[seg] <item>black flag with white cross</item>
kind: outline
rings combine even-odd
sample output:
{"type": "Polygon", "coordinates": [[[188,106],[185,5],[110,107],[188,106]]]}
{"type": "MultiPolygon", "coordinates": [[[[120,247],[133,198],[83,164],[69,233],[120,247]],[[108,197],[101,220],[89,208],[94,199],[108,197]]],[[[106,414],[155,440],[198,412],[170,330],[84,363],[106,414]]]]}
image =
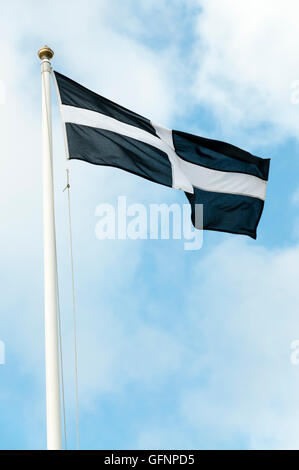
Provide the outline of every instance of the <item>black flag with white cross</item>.
{"type": "Polygon", "coordinates": [[[68,153],[68,158],[82,160],[93,164],[117,167],[157,183],[184,191],[191,205],[193,224],[198,228],[241,234],[256,238],[256,231],[263,209],[265,199],[270,160],[258,157],[227,143],[165,128],[89,90],[58,72],[54,72],[61,106],[62,118],[65,124],[68,153]],[[203,227],[198,227],[196,223],[196,204],[203,204],[203,227]]]}

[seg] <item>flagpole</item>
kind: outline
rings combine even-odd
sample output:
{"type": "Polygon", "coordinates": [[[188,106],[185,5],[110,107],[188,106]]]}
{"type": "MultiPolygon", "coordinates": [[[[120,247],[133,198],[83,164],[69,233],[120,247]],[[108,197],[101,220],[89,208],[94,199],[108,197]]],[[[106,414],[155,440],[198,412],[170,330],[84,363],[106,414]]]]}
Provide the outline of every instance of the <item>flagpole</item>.
{"type": "Polygon", "coordinates": [[[57,264],[54,201],[53,172],[52,145],[51,102],[50,77],[51,73],[51,60],[54,56],[54,52],[49,47],[45,46],[38,51],[38,55],[41,60],[42,88],[42,133],[43,155],[43,215],[44,237],[44,301],[45,323],[45,351],[46,373],[46,397],[47,419],[47,450],[62,450],[61,427],[60,392],[59,367],[58,333],[57,302],[57,264]]]}

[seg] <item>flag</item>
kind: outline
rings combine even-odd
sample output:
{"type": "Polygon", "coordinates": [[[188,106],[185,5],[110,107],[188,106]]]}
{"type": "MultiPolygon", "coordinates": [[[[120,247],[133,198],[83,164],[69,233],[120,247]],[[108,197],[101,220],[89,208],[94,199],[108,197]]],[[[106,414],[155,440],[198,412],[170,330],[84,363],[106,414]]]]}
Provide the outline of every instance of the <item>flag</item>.
{"type": "Polygon", "coordinates": [[[227,143],[165,128],[91,91],[65,76],[55,71],[54,75],[60,103],[62,118],[65,125],[68,158],[82,160],[93,164],[117,167],[157,183],[184,191],[191,205],[193,225],[198,228],[241,234],[256,238],[256,229],[262,213],[265,199],[270,160],[258,157],[227,143]],[[203,225],[199,227],[195,216],[197,204],[203,204],[203,225]]]}

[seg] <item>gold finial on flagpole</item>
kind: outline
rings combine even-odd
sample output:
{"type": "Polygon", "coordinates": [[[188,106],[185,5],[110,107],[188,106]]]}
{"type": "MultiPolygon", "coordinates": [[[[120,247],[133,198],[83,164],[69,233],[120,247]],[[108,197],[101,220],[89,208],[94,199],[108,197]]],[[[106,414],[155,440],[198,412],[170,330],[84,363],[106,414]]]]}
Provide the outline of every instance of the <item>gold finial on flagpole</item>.
{"type": "Polygon", "coordinates": [[[53,58],[54,54],[53,50],[49,47],[46,45],[39,49],[38,54],[38,55],[41,60],[46,59],[51,60],[53,58]]]}

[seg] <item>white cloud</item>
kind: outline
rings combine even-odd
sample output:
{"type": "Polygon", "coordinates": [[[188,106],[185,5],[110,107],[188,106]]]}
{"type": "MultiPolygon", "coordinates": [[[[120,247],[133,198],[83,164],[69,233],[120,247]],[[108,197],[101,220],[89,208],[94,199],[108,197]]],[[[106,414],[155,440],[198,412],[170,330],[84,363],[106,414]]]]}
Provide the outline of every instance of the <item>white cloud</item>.
{"type": "MultiPolygon", "coordinates": [[[[163,383],[174,384],[173,398],[177,407],[164,410],[162,422],[158,413],[140,425],[136,432],[136,442],[140,448],[211,448],[288,449],[297,448],[299,444],[297,402],[299,383],[299,367],[291,363],[291,343],[299,337],[297,307],[299,301],[298,282],[299,246],[272,251],[260,246],[256,247],[241,238],[221,243],[199,260],[190,276],[189,287],[180,311],[173,311],[173,320],[167,332],[160,325],[160,331],[146,325],[139,318],[138,309],[141,304],[130,296],[124,299],[123,309],[127,312],[124,323],[113,315],[104,300],[99,342],[97,333],[84,332],[87,348],[83,344],[85,364],[89,363],[94,372],[92,377],[86,371],[84,395],[90,407],[102,393],[118,393],[132,382],[163,390],[163,383]]],[[[160,279],[169,279],[168,264],[159,264],[160,279]]],[[[178,289],[181,284],[179,277],[171,282],[172,291],[178,289]]],[[[149,311],[154,312],[155,306],[153,301],[149,306],[149,311]]],[[[147,296],[144,291],[142,301],[148,303],[147,296]]],[[[163,312],[165,301],[159,302],[163,312]]]]}
{"type": "Polygon", "coordinates": [[[203,0],[198,3],[202,6],[202,13],[198,16],[197,29],[198,41],[193,48],[196,62],[198,66],[197,77],[193,91],[199,102],[212,110],[222,126],[226,138],[232,137],[248,144],[272,142],[291,136],[297,138],[299,127],[299,108],[292,101],[292,84],[298,79],[297,48],[299,37],[297,22],[299,7],[297,0],[289,0],[285,2],[274,0],[240,2],[236,0],[223,1],[219,0],[213,1],[203,0]]]}
{"type": "MultiPolygon", "coordinates": [[[[192,363],[188,363],[194,380],[198,385],[189,383],[181,389],[181,413],[177,414],[183,434],[170,432],[174,443],[189,436],[188,446],[192,448],[204,448],[212,444],[217,448],[233,447],[239,444],[241,448],[260,449],[297,449],[299,444],[298,415],[299,368],[291,363],[291,342],[299,338],[297,306],[299,302],[298,282],[299,246],[272,252],[264,248],[249,246],[245,240],[233,240],[222,243],[201,261],[196,266],[185,319],[191,331],[192,363]]],[[[145,431],[141,440],[145,446],[153,440],[159,448],[169,442],[167,428],[163,427],[157,432],[145,431]]]]}

